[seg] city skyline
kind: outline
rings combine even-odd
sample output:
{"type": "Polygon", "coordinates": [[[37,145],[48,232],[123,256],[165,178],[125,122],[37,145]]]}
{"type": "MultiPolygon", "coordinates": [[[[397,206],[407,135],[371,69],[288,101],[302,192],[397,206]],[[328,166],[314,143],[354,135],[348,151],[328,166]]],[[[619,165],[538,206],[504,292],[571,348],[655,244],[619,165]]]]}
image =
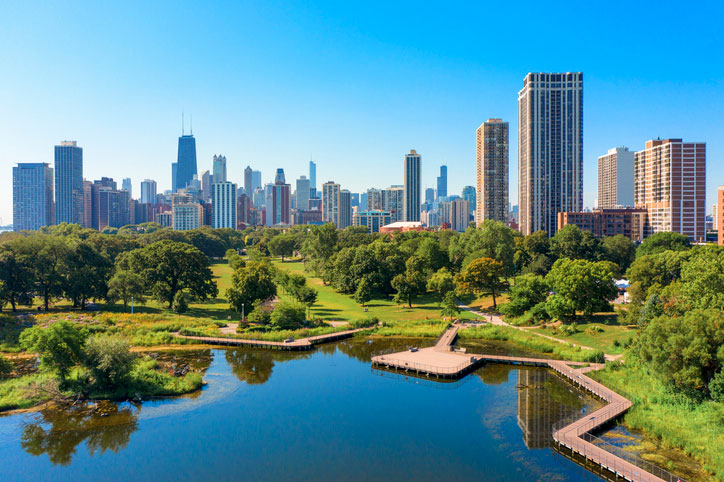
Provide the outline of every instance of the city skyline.
{"type": "MultiPolygon", "coordinates": [[[[84,149],[84,175],[87,179],[131,177],[137,193],[142,179],[156,179],[160,192],[170,188],[170,164],[176,157],[180,113],[193,114],[199,168],[210,169],[213,155],[222,152],[228,159],[229,179],[240,184],[246,164],[264,171],[266,183],[276,167],[284,168],[292,180],[306,173],[310,152],[318,167],[318,187],[331,178],[354,192],[362,192],[411,148],[424,154],[422,188],[434,186],[438,165],[449,165],[449,192],[459,192],[475,174],[475,128],[488,117],[500,117],[511,122],[510,139],[517,139],[517,94],[528,71],[583,71],[586,79],[584,134],[584,207],[592,207],[596,194],[596,160],[610,148],[621,145],[640,151],[648,138],[681,138],[708,143],[707,205],[714,203],[716,188],[724,179],[722,128],[717,121],[724,106],[721,89],[724,67],[708,62],[723,39],[721,29],[711,28],[722,6],[699,4],[685,10],[626,5],[630,19],[643,16],[662,25],[675,24],[681,35],[671,36],[660,30],[644,38],[626,36],[617,7],[578,18],[581,7],[556,16],[541,6],[471,6],[470,19],[482,12],[504,19],[481,38],[474,22],[460,19],[455,8],[412,14],[421,35],[404,36],[397,25],[411,13],[404,5],[387,6],[382,20],[377,9],[329,5],[315,8],[292,3],[284,7],[244,5],[198,16],[195,8],[150,7],[143,15],[135,15],[133,3],[109,14],[105,7],[46,6],[39,11],[21,3],[7,5],[0,35],[12,47],[2,54],[7,73],[0,81],[0,99],[8,115],[0,120],[0,166],[6,174],[17,163],[53,162],[52,146],[64,139],[75,139],[84,149]],[[512,18],[520,27],[544,20],[553,28],[566,28],[578,41],[564,44],[549,40],[527,49],[528,36],[511,35],[512,18]],[[657,51],[679,60],[671,64],[640,61],[657,51]],[[507,43],[501,50],[483,49],[487,36],[504,38],[507,43]],[[71,16],[88,28],[67,30],[56,19],[71,16]],[[51,72],[65,70],[73,59],[74,76],[55,76],[50,90],[46,80],[51,72]],[[133,151],[118,150],[118,139],[133,139],[133,151]],[[621,34],[614,38],[597,35],[605,27],[621,34]],[[179,48],[178,39],[193,31],[186,48],[179,48]],[[294,125],[278,143],[280,127],[294,125]],[[166,23],[155,25],[154,17],[163,13],[166,23]],[[398,115],[415,105],[415,116],[398,115]],[[355,165],[368,167],[362,172],[351,172],[355,165]],[[139,53],[129,58],[127,48],[139,53]],[[200,75],[187,76],[190,68],[200,75]],[[34,29],[26,28],[31,17],[34,29]]],[[[8,174],[0,178],[0,216],[7,225],[12,219],[12,183],[8,174]]],[[[517,143],[510,142],[510,200],[517,196],[517,143]]],[[[401,175],[393,172],[384,184],[402,184],[401,175]]]]}

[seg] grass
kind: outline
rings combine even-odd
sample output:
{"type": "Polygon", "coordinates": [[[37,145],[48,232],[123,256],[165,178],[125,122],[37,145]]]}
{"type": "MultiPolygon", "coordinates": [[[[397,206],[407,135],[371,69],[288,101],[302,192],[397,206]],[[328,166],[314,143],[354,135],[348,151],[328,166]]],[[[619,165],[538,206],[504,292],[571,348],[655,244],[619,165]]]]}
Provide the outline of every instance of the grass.
{"type": "Polygon", "coordinates": [[[586,350],[566,344],[563,344],[542,338],[533,334],[505,326],[491,325],[483,325],[478,327],[462,329],[458,332],[458,336],[462,339],[473,339],[494,340],[511,342],[530,350],[550,355],[557,358],[574,361],[591,362],[603,361],[603,352],[595,350],[586,350]]]}
{"type": "MultiPolygon", "coordinates": [[[[318,301],[312,308],[313,317],[318,317],[326,321],[339,321],[348,322],[362,318],[375,317],[382,321],[424,321],[441,319],[439,301],[435,295],[428,293],[415,299],[412,309],[404,305],[399,305],[390,299],[374,299],[367,304],[368,310],[367,312],[348,295],[336,292],[332,287],[324,284],[322,280],[304,271],[304,264],[297,260],[287,260],[283,263],[276,258],[273,263],[277,268],[305,275],[310,286],[318,290],[318,301]]],[[[476,319],[475,315],[465,312],[460,312],[459,319],[476,319]]]]}
{"type": "Polygon", "coordinates": [[[9,410],[29,408],[36,405],[46,402],[52,398],[49,392],[42,391],[42,387],[54,388],[57,386],[54,375],[47,373],[38,373],[5,380],[0,380],[0,412],[9,410]]]}
{"type": "Polygon", "coordinates": [[[439,337],[449,325],[449,323],[436,320],[429,320],[427,321],[403,321],[383,322],[382,326],[377,328],[374,332],[374,335],[381,336],[421,337],[439,337]]]}
{"type": "Polygon", "coordinates": [[[538,327],[529,330],[569,342],[591,347],[609,354],[621,354],[629,343],[636,333],[636,327],[621,326],[617,322],[615,316],[609,313],[600,313],[582,321],[576,321],[577,332],[569,335],[559,329],[538,327]]]}
{"type": "Polygon", "coordinates": [[[667,388],[652,374],[633,362],[624,364],[609,364],[605,370],[589,373],[590,376],[630,399],[634,404],[624,417],[625,423],[631,428],[643,431],[660,439],[664,447],[677,448],[682,450],[699,461],[718,480],[724,480],[724,403],[709,401],[698,404],[691,401],[667,388]]]}

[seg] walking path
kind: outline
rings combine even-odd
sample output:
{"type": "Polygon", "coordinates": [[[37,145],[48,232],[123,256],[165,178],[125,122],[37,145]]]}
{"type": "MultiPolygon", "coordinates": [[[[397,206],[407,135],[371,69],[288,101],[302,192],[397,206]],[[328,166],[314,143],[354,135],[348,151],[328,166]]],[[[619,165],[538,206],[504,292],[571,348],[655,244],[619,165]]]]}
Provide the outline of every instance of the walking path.
{"type": "MultiPolygon", "coordinates": [[[[586,350],[596,350],[595,348],[563,340],[527,329],[522,327],[512,325],[506,322],[498,315],[484,313],[476,310],[458,301],[458,307],[465,311],[472,313],[484,319],[488,323],[499,326],[504,326],[518,330],[527,333],[531,333],[538,336],[555,342],[573,346],[586,350]]],[[[606,361],[613,361],[621,359],[622,355],[603,354],[606,361]]]]}
{"type": "Polygon", "coordinates": [[[219,337],[209,337],[174,334],[177,338],[193,340],[215,345],[238,346],[294,351],[311,350],[313,345],[328,342],[335,341],[353,336],[354,334],[367,329],[367,328],[356,329],[343,331],[322,335],[313,336],[285,342],[269,341],[264,340],[231,338],[219,337]]]}
{"type": "Polygon", "coordinates": [[[591,443],[593,436],[589,433],[617,418],[628,410],[632,404],[629,400],[587,376],[587,372],[604,368],[605,364],[593,364],[546,359],[492,355],[470,355],[461,350],[455,350],[453,344],[457,336],[458,325],[454,324],[444,332],[433,347],[418,349],[372,357],[373,366],[439,377],[458,377],[487,362],[496,363],[507,363],[550,367],[562,376],[607,402],[604,407],[558,429],[554,429],[553,438],[557,444],[609,471],[616,476],[634,482],[674,481],[681,480],[674,475],[653,466],[647,466],[648,471],[591,443]]]}

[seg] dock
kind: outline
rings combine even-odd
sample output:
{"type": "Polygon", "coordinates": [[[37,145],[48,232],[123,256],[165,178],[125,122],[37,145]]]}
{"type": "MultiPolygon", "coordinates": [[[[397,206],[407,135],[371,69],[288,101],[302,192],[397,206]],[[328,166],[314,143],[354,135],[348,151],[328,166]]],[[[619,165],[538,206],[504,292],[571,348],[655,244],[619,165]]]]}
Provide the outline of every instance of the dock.
{"type": "Polygon", "coordinates": [[[420,376],[440,378],[459,378],[486,363],[499,363],[545,367],[553,369],[559,375],[607,403],[604,407],[577,419],[563,422],[561,427],[555,427],[552,435],[558,451],[574,459],[579,458],[585,465],[594,464],[602,475],[611,480],[627,480],[633,482],[684,482],[681,478],[644,461],[636,461],[639,466],[592,443],[596,438],[591,432],[601,428],[622,416],[633,405],[629,400],[587,376],[586,373],[604,368],[605,364],[562,361],[558,360],[497,355],[468,354],[461,350],[456,350],[454,344],[459,328],[453,324],[442,334],[433,347],[379,355],[371,358],[374,367],[414,374],[420,376]]]}
{"type": "Polygon", "coordinates": [[[317,344],[332,342],[351,337],[358,332],[366,330],[367,328],[356,329],[343,331],[303,338],[287,342],[270,341],[251,339],[244,339],[225,337],[208,337],[174,334],[178,338],[193,340],[213,345],[256,348],[282,350],[289,351],[305,351],[310,350],[317,344]]]}

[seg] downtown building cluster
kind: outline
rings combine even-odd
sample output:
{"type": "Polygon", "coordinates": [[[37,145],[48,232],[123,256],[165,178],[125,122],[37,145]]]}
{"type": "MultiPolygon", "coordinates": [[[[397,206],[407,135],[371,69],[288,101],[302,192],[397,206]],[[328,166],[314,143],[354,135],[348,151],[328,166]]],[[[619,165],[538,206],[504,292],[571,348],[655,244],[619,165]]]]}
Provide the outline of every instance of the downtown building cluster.
{"type": "MultiPolygon", "coordinates": [[[[599,237],[621,234],[638,241],[657,232],[670,231],[686,234],[692,241],[704,241],[711,226],[705,213],[706,144],[679,139],[649,140],[639,152],[619,146],[598,157],[598,198],[594,210],[583,209],[583,73],[577,72],[560,73],[528,73],[518,94],[518,204],[512,207],[509,198],[509,124],[498,117],[487,120],[476,131],[476,186],[465,186],[459,195],[448,193],[448,166],[441,165],[435,187],[422,189],[422,155],[414,150],[404,155],[400,171],[402,183],[354,193],[332,180],[317,185],[316,163],[309,161],[309,173],[288,184],[284,170],[276,168],[272,182],[262,183],[262,172],[247,166],[243,171],[243,185],[229,181],[225,155],[213,155],[211,169],[198,173],[195,136],[181,132],[176,162],[172,163],[171,189],[159,194],[155,180],[143,180],[139,198],[132,197],[131,179],[124,179],[120,189],[114,180],[106,177],[90,182],[83,177],[83,150],[73,141],[64,141],[54,148],[54,168],[46,163],[21,163],[13,168],[14,230],[29,230],[66,222],[100,230],[152,222],[181,231],[205,226],[240,229],[250,226],[318,225],[331,222],[341,229],[351,226],[365,226],[371,233],[438,228],[463,231],[473,222],[479,224],[488,219],[504,222],[525,235],[542,230],[551,236],[567,224],[575,224],[599,237]]],[[[714,228],[724,232],[724,209],[724,186],[714,207],[714,228]]]]}

